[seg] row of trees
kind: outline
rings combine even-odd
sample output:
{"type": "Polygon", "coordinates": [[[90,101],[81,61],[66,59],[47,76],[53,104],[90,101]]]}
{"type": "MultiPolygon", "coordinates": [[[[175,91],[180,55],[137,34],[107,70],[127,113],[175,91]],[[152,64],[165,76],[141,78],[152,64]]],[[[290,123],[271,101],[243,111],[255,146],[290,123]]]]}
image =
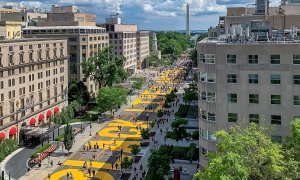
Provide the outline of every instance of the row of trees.
{"type": "Polygon", "coordinates": [[[191,46],[190,41],[190,37],[180,33],[176,32],[157,32],[158,46],[159,50],[161,50],[162,54],[168,54],[179,55],[183,53],[187,48],[191,46]]]}
{"type": "Polygon", "coordinates": [[[248,179],[252,180],[263,179],[300,179],[300,121],[299,119],[292,122],[292,132],[291,136],[287,138],[286,143],[282,145],[278,143],[273,143],[270,139],[271,130],[263,126],[257,126],[256,124],[252,123],[247,127],[245,129],[240,126],[232,128],[229,132],[221,131],[217,132],[216,135],[218,141],[215,152],[208,153],[208,157],[209,163],[205,170],[194,175],[194,180],[207,179],[248,179]]]}

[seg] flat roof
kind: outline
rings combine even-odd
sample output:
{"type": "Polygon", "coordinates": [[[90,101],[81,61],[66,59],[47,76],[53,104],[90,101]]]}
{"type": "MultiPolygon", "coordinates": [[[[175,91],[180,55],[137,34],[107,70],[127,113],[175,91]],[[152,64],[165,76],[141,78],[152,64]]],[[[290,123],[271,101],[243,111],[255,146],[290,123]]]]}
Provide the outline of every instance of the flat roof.
{"type": "Polygon", "coordinates": [[[242,41],[235,40],[237,41],[231,40],[222,40],[214,38],[206,38],[198,42],[199,44],[212,43],[218,44],[231,45],[250,45],[254,44],[258,45],[269,44],[275,45],[276,44],[300,44],[300,40],[293,40],[279,41],[275,40],[263,41],[249,41],[251,40],[245,41],[246,40],[242,41]]]}
{"type": "Polygon", "coordinates": [[[57,40],[65,40],[68,38],[22,38],[18,39],[8,39],[0,40],[0,43],[9,43],[24,42],[28,42],[32,41],[30,42],[37,41],[42,41],[57,40]]]}
{"type": "Polygon", "coordinates": [[[101,27],[95,26],[38,26],[40,27],[33,26],[29,26],[27,27],[26,27],[22,30],[44,30],[51,29],[49,30],[56,29],[95,29],[104,30],[106,29],[101,27]]]}

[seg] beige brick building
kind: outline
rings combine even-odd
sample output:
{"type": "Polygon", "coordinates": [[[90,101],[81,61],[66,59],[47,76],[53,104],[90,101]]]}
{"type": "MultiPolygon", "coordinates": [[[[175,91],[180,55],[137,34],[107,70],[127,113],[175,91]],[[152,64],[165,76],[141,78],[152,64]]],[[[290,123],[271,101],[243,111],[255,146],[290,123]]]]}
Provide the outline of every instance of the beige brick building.
{"type": "Polygon", "coordinates": [[[137,34],[137,68],[140,69],[142,68],[142,65],[145,58],[149,56],[150,52],[149,39],[149,31],[138,31],[137,34]]]}
{"type": "Polygon", "coordinates": [[[18,139],[20,129],[24,126],[37,126],[48,122],[49,118],[55,113],[59,112],[63,107],[67,106],[68,68],[67,39],[18,39],[16,40],[4,40],[0,41],[0,138],[18,139]]]}
{"type": "Polygon", "coordinates": [[[110,45],[114,46],[113,47],[113,54],[117,57],[123,56],[126,57],[126,61],[124,64],[124,68],[130,73],[135,73],[136,69],[140,68],[141,63],[144,58],[149,55],[149,31],[137,31],[137,25],[131,24],[122,24],[121,19],[118,14],[110,18],[106,18],[106,23],[98,26],[105,28],[109,35],[110,45]]]}
{"type": "Polygon", "coordinates": [[[59,12],[60,13],[48,13],[46,21],[38,21],[37,27],[27,27],[23,29],[24,38],[25,37],[56,38],[67,38],[68,42],[68,52],[70,57],[69,62],[69,80],[76,80],[85,82],[87,86],[89,91],[94,94],[98,92],[99,86],[92,78],[86,79],[82,72],[82,68],[81,64],[86,61],[89,57],[93,56],[101,49],[109,46],[109,38],[108,34],[104,28],[98,27],[96,25],[96,17],[94,14],[84,13],[80,13],[71,9],[75,8],[73,6],[67,7],[62,6],[59,11],[56,9],[59,7],[53,7],[53,12],[59,12]],[[66,13],[63,13],[63,9],[65,9],[66,13]]]}

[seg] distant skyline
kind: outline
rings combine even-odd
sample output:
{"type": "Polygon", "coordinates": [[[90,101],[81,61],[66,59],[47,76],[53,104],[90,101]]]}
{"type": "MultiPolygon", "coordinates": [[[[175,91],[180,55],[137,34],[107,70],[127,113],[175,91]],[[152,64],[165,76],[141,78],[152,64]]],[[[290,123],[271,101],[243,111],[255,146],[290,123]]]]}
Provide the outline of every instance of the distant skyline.
{"type": "MultiPolygon", "coordinates": [[[[190,18],[191,30],[206,30],[211,26],[217,25],[218,21],[218,16],[226,14],[226,8],[234,6],[246,6],[244,5],[254,3],[254,0],[251,1],[247,0],[47,0],[47,4],[44,0],[5,0],[0,2],[0,6],[6,5],[34,7],[51,10],[51,4],[56,4],[60,6],[71,5],[77,5],[81,12],[88,12],[96,14],[98,23],[104,23],[105,18],[118,12],[122,17],[124,23],[138,24],[139,29],[160,30],[185,30],[185,9],[186,3],[190,3],[190,18]]],[[[279,5],[280,0],[271,0],[271,6],[279,5]]]]}

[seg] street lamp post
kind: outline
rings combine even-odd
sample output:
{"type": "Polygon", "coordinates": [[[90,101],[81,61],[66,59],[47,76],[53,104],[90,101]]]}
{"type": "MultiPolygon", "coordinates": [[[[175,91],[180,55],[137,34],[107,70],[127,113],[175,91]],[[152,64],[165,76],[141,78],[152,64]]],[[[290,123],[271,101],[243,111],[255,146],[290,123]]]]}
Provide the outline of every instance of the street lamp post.
{"type": "Polygon", "coordinates": [[[147,125],[147,129],[149,129],[149,125],[148,120],[149,122],[149,116],[150,116],[148,112],[146,115],[147,125]]]}

